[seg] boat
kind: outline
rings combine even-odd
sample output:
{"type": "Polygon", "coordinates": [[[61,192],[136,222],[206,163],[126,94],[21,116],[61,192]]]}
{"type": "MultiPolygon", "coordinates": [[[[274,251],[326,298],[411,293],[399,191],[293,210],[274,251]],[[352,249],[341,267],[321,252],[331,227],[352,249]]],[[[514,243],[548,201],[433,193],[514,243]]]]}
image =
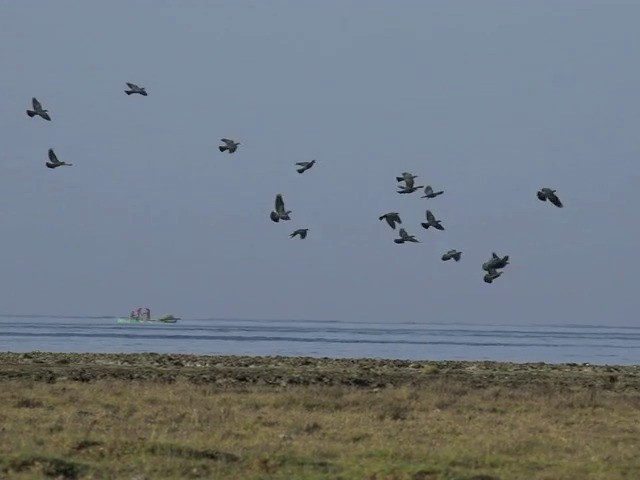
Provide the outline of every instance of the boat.
{"type": "Polygon", "coordinates": [[[158,318],[151,318],[150,309],[146,308],[144,313],[140,307],[137,311],[132,311],[129,317],[116,317],[116,323],[121,324],[155,323],[176,323],[181,319],[171,314],[164,315],[158,318]]]}

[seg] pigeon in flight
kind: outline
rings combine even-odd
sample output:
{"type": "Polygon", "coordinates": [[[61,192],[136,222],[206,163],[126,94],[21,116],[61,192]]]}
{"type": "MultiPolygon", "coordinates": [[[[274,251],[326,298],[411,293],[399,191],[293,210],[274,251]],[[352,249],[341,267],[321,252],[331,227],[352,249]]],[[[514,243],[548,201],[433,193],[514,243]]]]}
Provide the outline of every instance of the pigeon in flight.
{"type": "Polygon", "coordinates": [[[49,162],[46,162],[46,166],[51,169],[54,169],[61,166],[72,166],[72,164],[61,161],[59,161],[54,151],[50,148],[48,151],[48,154],[49,162]]]}
{"type": "Polygon", "coordinates": [[[42,108],[42,106],[38,100],[33,96],[32,101],[33,110],[26,110],[27,115],[32,118],[37,115],[41,117],[46,120],[51,121],[50,115],[48,114],[48,110],[42,108]]]}
{"type": "Polygon", "coordinates": [[[307,235],[307,233],[309,229],[307,228],[303,228],[305,229],[298,229],[294,231],[294,232],[290,234],[290,238],[294,238],[297,235],[299,235],[300,239],[305,239],[307,235]]]}
{"type": "Polygon", "coordinates": [[[225,144],[224,146],[220,146],[218,147],[221,153],[222,152],[228,151],[229,154],[234,153],[237,149],[237,148],[240,143],[241,142],[235,142],[230,139],[224,138],[220,140],[225,144]]]}
{"type": "Polygon", "coordinates": [[[313,167],[314,163],[315,165],[316,160],[315,159],[309,162],[298,162],[294,165],[300,166],[301,167],[295,170],[300,174],[301,174],[313,167]]]}
{"type": "Polygon", "coordinates": [[[403,227],[399,231],[399,238],[394,239],[395,244],[402,244],[406,242],[421,243],[413,235],[409,235],[403,227]]]}
{"type": "Polygon", "coordinates": [[[447,261],[453,258],[455,262],[459,262],[461,258],[462,252],[461,252],[454,249],[448,251],[440,258],[444,261],[447,261]]]}
{"type": "Polygon", "coordinates": [[[397,181],[400,182],[404,181],[406,186],[400,188],[397,193],[404,194],[412,193],[424,187],[422,186],[414,186],[415,180],[418,177],[411,174],[412,173],[404,172],[401,177],[396,177],[397,181]]]}
{"type": "Polygon", "coordinates": [[[548,200],[557,207],[562,208],[563,204],[555,193],[556,191],[549,188],[543,188],[537,192],[537,196],[539,200],[544,201],[548,200]]]}
{"type": "Polygon", "coordinates": [[[271,220],[277,223],[281,220],[285,221],[286,220],[290,220],[289,214],[292,212],[285,209],[283,198],[281,193],[276,195],[275,204],[275,211],[272,211],[270,215],[271,220]]]}
{"type": "Polygon", "coordinates": [[[498,269],[505,268],[509,263],[509,255],[505,255],[505,256],[501,258],[494,251],[490,260],[482,264],[482,269],[490,273],[498,269]]]}
{"type": "Polygon", "coordinates": [[[490,284],[504,272],[499,272],[493,269],[491,270],[490,270],[484,275],[483,279],[486,283],[490,284]]]}
{"type": "Polygon", "coordinates": [[[436,219],[432,212],[429,210],[427,210],[426,213],[427,222],[425,223],[426,222],[421,223],[422,227],[426,229],[430,227],[432,227],[438,230],[445,230],[445,228],[441,225],[441,221],[436,219]]]}
{"type": "Polygon", "coordinates": [[[147,96],[148,95],[145,88],[132,83],[126,82],[126,84],[129,88],[129,90],[124,90],[127,95],[135,94],[139,94],[143,96],[147,96]]]}
{"type": "Polygon", "coordinates": [[[395,224],[398,223],[398,224],[402,224],[401,217],[400,219],[399,213],[395,212],[389,212],[379,217],[379,221],[385,220],[391,228],[395,230],[396,226],[395,224]]]}
{"type": "Polygon", "coordinates": [[[427,198],[431,199],[436,197],[444,193],[444,191],[442,191],[434,192],[434,191],[430,185],[427,185],[424,191],[425,195],[424,195],[420,198],[427,198]]]}

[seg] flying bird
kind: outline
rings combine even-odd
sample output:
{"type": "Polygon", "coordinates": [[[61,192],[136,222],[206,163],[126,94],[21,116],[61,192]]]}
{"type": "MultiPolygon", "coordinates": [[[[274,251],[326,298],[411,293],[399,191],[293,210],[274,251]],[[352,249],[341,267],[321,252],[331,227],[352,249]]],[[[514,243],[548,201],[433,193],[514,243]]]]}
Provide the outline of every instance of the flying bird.
{"type": "Polygon", "coordinates": [[[426,214],[427,222],[425,222],[421,223],[422,227],[426,229],[430,227],[432,227],[442,231],[446,229],[441,225],[441,221],[436,219],[432,212],[430,210],[426,210],[426,214]]]}
{"type": "Polygon", "coordinates": [[[401,177],[400,175],[396,177],[397,182],[403,182],[403,181],[408,185],[410,181],[412,186],[415,178],[418,178],[418,176],[414,176],[413,174],[407,172],[403,172],[401,177]]]}
{"type": "Polygon", "coordinates": [[[228,151],[229,154],[234,153],[237,149],[237,148],[240,143],[241,142],[235,142],[230,139],[224,138],[220,140],[225,144],[224,146],[220,146],[218,147],[221,153],[222,152],[228,151]]]}
{"type": "Polygon", "coordinates": [[[509,263],[509,255],[505,255],[503,258],[499,257],[494,251],[489,261],[482,263],[482,269],[490,273],[498,269],[505,268],[509,263]]]}
{"type": "Polygon", "coordinates": [[[281,220],[285,221],[290,219],[289,214],[291,213],[290,209],[288,212],[285,208],[284,201],[281,193],[276,195],[275,204],[275,211],[272,211],[270,215],[271,220],[277,223],[281,220]]]}
{"type": "Polygon", "coordinates": [[[301,174],[313,167],[314,163],[315,165],[316,160],[315,159],[309,162],[298,162],[294,165],[300,166],[301,167],[295,170],[300,174],[301,174]]]}
{"type": "Polygon", "coordinates": [[[537,196],[539,200],[544,201],[548,200],[557,207],[562,208],[563,204],[562,203],[556,194],[556,190],[548,188],[543,188],[537,192],[537,196]]]}
{"type": "Polygon", "coordinates": [[[399,213],[395,212],[389,212],[379,217],[379,221],[385,220],[391,228],[395,230],[396,226],[395,224],[398,223],[398,224],[402,224],[401,217],[400,219],[399,213]]]}
{"type": "Polygon", "coordinates": [[[397,193],[404,194],[412,193],[424,187],[422,186],[414,186],[416,176],[412,174],[407,172],[403,172],[401,177],[396,177],[397,181],[400,182],[405,181],[405,187],[400,187],[397,193]]]}
{"type": "Polygon", "coordinates": [[[448,251],[440,258],[444,261],[447,261],[453,258],[455,262],[459,262],[461,258],[462,252],[461,252],[454,249],[448,251]]]}
{"type": "Polygon", "coordinates": [[[26,110],[27,115],[32,118],[37,115],[41,117],[46,120],[51,121],[50,115],[48,114],[48,110],[42,108],[42,106],[38,100],[33,96],[32,101],[33,110],[26,110]]]}
{"type": "Polygon", "coordinates": [[[61,161],[59,161],[54,151],[50,148],[48,151],[48,154],[49,162],[46,162],[46,166],[51,169],[54,169],[61,166],[72,166],[72,164],[61,161]]]}
{"type": "Polygon", "coordinates": [[[299,235],[300,239],[305,239],[307,235],[307,233],[309,229],[307,228],[303,228],[305,229],[298,229],[294,231],[294,232],[290,234],[290,238],[294,238],[297,235],[299,235]]]}
{"type": "Polygon", "coordinates": [[[399,238],[394,239],[395,244],[402,244],[406,242],[421,243],[413,235],[409,235],[404,228],[400,228],[399,233],[399,238]]]}
{"type": "Polygon", "coordinates": [[[499,272],[495,270],[490,270],[485,274],[483,278],[484,282],[490,284],[504,272],[499,272]]]}
{"type": "Polygon", "coordinates": [[[420,198],[427,198],[431,199],[436,197],[444,193],[444,191],[442,191],[434,192],[433,188],[429,185],[427,185],[424,191],[425,195],[424,195],[420,198]]]}
{"type": "Polygon", "coordinates": [[[145,88],[132,83],[126,82],[126,84],[129,88],[129,90],[124,90],[127,95],[135,94],[139,94],[143,96],[147,96],[148,95],[145,88]]]}

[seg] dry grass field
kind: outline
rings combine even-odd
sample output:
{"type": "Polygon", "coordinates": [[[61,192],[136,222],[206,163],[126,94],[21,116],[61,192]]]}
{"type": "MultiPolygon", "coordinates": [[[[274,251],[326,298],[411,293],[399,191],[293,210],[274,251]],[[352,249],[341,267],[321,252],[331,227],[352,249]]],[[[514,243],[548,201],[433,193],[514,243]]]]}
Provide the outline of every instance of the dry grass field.
{"type": "Polygon", "coordinates": [[[0,478],[13,479],[268,479],[549,480],[607,480],[640,478],[640,367],[598,367],[583,365],[514,364],[486,362],[419,362],[268,357],[207,357],[180,355],[113,355],[51,354],[36,352],[27,354],[0,354],[0,478]]]}

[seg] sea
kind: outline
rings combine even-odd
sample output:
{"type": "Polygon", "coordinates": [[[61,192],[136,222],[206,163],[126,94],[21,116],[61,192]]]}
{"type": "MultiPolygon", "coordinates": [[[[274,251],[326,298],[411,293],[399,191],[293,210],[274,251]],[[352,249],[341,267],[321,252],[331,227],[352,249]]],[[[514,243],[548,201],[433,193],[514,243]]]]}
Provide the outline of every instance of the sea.
{"type": "Polygon", "coordinates": [[[0,352],[25,352],[29,351],[111,353],[146,352],[193,354],[326,357],[333,358],[369,358],[423,360],[484,360],[495,361],[627,365],[640,364],[640,327],[629,326],[557,325],[505,325],[491,324],[341,321],[316,321],[183,318],[175,324],[117,324],[113,316],[64,316],[0,315],[0,352]]]}

